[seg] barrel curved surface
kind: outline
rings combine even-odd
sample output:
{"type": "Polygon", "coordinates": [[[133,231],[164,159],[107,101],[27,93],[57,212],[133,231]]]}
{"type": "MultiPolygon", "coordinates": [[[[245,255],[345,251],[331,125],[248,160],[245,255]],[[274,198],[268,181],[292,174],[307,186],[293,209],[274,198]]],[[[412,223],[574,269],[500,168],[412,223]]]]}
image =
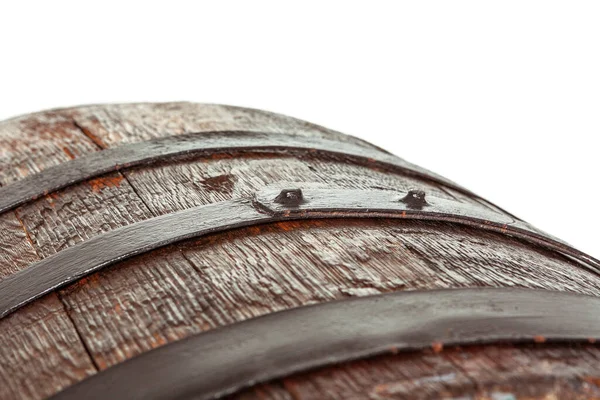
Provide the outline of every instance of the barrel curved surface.
{"type": "Polygon", "coordinates": [[[0,121],[0,399],[155,398],[317,399],[514,398],[600,398],[600,318],[600,262],[536,228],[455,183],[359,139],[292,118],[263,111],[211,104],[166,103],[150,104],[97,105],[47,111],[0,121]]]}

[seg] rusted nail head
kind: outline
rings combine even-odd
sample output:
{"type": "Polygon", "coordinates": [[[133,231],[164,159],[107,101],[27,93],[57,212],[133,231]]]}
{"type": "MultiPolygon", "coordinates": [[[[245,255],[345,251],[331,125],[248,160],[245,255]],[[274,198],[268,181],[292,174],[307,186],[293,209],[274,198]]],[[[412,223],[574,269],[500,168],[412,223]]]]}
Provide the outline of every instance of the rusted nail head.
{"type": "Polygon", "coordinates": [[[292,189],[283,189],[279,194],[274,200],[274,202],[288,206],[296,206],[300,205],[303,201],[303,197],[302,190],[297,188],[292,189]]]}
{"type": "Polygon", "coordinates": [[[427,205],[426,196],[425,191],[413,189],[408,192],[406,196],[401,199],[400,201],[406,204],[410,208],[416,209],[420,209],[427,205]]]}

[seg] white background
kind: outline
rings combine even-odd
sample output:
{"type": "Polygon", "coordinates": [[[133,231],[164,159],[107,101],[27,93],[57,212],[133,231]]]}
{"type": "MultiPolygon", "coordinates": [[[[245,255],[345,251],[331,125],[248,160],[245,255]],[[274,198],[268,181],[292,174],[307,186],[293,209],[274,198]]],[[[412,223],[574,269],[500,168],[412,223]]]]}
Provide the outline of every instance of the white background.
{"type": "Polygon", "coordinates": [[[253,107],[290,115],[367,139],[415,163],[442,174],[547,231],[600,258],[600,249],[595,230],[600,223],[597,172],[600,167],[596,143],[600,128],[600,2],[507,1],[344,2],[306,1],[293,3],[280,1],[144,2],[50,2],[4,1],[0,3],[0,119],[44,109],[89,103],[186,100],[253,107]]]}

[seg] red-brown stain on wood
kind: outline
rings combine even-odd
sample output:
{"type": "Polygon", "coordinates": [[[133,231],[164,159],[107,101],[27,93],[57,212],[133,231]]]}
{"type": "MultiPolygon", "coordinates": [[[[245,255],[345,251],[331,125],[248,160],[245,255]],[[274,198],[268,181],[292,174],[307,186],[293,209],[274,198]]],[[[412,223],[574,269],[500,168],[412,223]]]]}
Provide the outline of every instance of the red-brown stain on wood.
{"type": "Polygon", "coordinates": [[[591,376],[587,376],[582,379],[586,382],[592,384],[600,388],[600,377],[591,376]]]}
{"type": "MultiPolygon", "coordinates": [[[[32,114],[32,116],[19,121],[20,129],[25,132],[34,132],[43,140],[52,140],[58,142],[62,141],[66,135],[65,133],[75,128],[73,121],[70,119],[64,111],[47,111],[39,114],[32,114]]],[[[18,137],[14,142],[18,144],[18,137]]]]}
{"type": "Polygon", "coordinates": [[[51,206],[49,207],[54,207],[55,205],[56,199],[57,201],[60,197],[60,194],[56,192],[51,192],[53,193],[45,194],[45,198],[46,202],[51,206]]]}
{"type": "Polygon", "coordinates": [[[103,142],[101,138],[91,132],[91,130],[84,126],[75,124],[96,146],[97,146],[101,149],[103,149],[107,148],[107,145],[103,142]]]}
{"type": "Polygon", "coordinates": [[[231,159],[235,157],[235,154],[231,153],[221,152],[223,153],[215,153],[210,155],[205,161],[206,162],[218,160],[231,159]]]}
{"type": "Polygon", "coordinates": [[[547,341],[546,337],[545,337],[541,335],[535,335],[533,339],[535,343],[545,343],[547,341]]]}
{"type": "Polygon", "coordinates": [[[88,183],[91,187],[94,192],[99,192],[104,189],[113,187],[119,187],[124,177],[120,174],[116,176],[97,178],[89,181],[88,183]]]}
{"type": "Polygon", "coordinates": [[[63,151],[69,158],[74,159],[75,159],[75,156],[67,146],[63,147],[63,151]]]}
{"type": "Polygon", "coordinates": [[[76,282],[66,288],[65,291],[66,293],[76,290],[78,290],[78,288],[86,287],[88,286],[92,287],[99,284],[99,275],[97,274],[93,274],[91,275],[85,276],[81,278],[76,282]]]}
{"type": "Polygon", "coordinates": [[[228,174],[223,174],[203,179],[200,183],[202,185],[207,189],[213,191],[217,191],[227,193],[232,193],[233,189],[236,179],[236,177],[232,175],[228,174]]]}
{"type": "Polygon", "coordinates": [[[168,343],[167,339],[164,338],[159,332],[155,332],[153,335],[154,340],[155,341],[151,342],[151,347],[154,348],[160,347],[168,343]]]}

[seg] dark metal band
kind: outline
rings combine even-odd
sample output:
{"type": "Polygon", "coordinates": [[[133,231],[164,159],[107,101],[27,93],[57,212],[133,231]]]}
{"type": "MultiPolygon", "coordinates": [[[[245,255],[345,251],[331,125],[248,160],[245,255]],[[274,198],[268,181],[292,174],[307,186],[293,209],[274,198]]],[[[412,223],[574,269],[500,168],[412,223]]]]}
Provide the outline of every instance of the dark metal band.
{"type": "Polygon", "coordinates": [[[397,292],[389,294],[350,299],[291,309],[237,323],[188,338],[148,352],[103,371],[53,396],[53,400],[98,399],[215,399],[253,385],[312,369],[363,358],[431,347],[438,352],[445,346],[498,343],[583,342],[594,343],[600,336],[600,298],[589,296],[539,290],[486,288],[397,292]]]}
{"type": "Polygon", "coordinates": [[[186,239],[239,227],[286,220],[326,218],[401,218],[440,221],[467,225],[516,237],[573,258],[585,268],[600,275],[600,262],[593,258],[559,241],[533,230],[528,226],[505,215],[469,205],[434,197],[427,197],[421,192],[402,193],[389,191],[342,190],[300,188],[284,189],[266,188],[252,199],[227,201],[193,208],[143,221],[108,232],[61,251],[1,280],[0,285],[0,319],[45,294],[76,281],[84,276],[132,256],[186,239]]]}
{"type": "Polygon", "coordinates": [[[332,155],[384,168],[390,168],[400,172],[433,181],[475,197],[471,192],[440,176],[385,152],[352,144],[324,139],[269,133],[230,131],[181,135],[122,146],[89,154],[77,159],[50,168],[21,180],[0,188],[0,213],[70,185],[107,173],[144,164],[148,164],[173,157],[194,154],[210,154],[240,151],[262,152],[266,151],[287,152],[299,151],[332,155]]]}
{"type": "Polygon", "coordinates": [[[248,200],[222,202],[190,209],[149,219],[110,231],[63,250],[29,266],[21,271],[6,277],[0,281],[0,319],[38,298],[61,287],[74,282],[91,273],[125,259],[172,243],[210,233],[275,220],[271,215],[259,213],[248,200]]]}

